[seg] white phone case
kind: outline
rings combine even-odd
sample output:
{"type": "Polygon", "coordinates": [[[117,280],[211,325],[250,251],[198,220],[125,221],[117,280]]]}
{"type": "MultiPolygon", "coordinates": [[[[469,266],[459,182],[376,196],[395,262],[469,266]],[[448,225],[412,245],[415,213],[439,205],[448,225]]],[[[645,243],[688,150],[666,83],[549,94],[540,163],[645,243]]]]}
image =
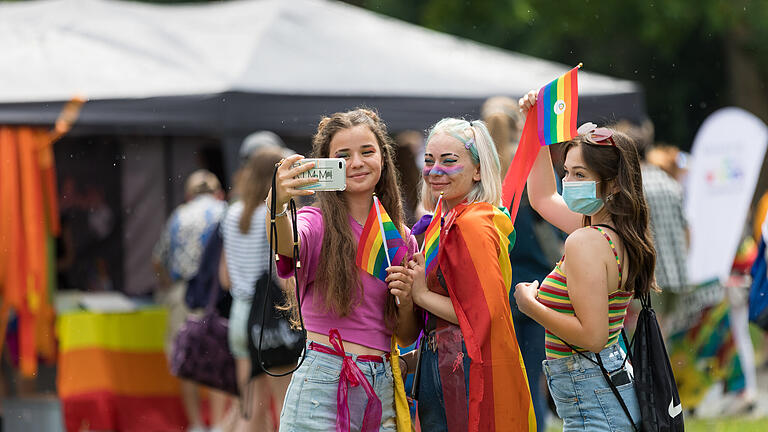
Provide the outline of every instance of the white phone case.
{"type": "Polygon", "coordinates": [[[342,191],[346,189],[346,161],[341,158],[319,158],[315,159],[303,159],[298,162],[297,165],[315,162],[315,166],[311,169],[303,173],[299,174],[296,178],[317,178],[318,182],[313,184],[300,187],[298,189],[322,191],[342,191]]]}

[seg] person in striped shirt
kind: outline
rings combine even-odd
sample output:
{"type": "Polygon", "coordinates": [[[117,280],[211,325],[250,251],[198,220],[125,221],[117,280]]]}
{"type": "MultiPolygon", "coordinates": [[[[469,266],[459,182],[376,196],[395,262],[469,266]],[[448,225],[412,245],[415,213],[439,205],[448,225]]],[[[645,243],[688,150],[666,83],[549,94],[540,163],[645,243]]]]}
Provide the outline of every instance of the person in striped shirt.
{"type": "MultiPolygon", "coordinates": [[[[542,364],[549,388],[565,431],[585,431],[633,430],[641,418],[630,365],[625,361],[626,355],[618,343],[629,303],[633,295],[639,296],[655,289],[654,272],[656,256],[649,229],[649,211],[644,197],[638,153],[631,138],[619,132],[588,123],[578,128],[579,135],[563,144],[564,172],[562,196],[557,192],[549,148],[540,151],[527,182],[530,203],[545,219],[569,235],[565,243],[565,253],[554,269],[542,282],[521,283],[516,286],[515,298],[521,311],[546,327],[545,346],[547,358],[542,364]],[[600,363],[610,374],[607,380],[602,373],[600,363]],[[621,400],[614,394],[612,387],[617,390],[621,400]]],[[[536,94],[534,90],[519,101],[521,109],[525,114],[535,103],[536,94]]]]}

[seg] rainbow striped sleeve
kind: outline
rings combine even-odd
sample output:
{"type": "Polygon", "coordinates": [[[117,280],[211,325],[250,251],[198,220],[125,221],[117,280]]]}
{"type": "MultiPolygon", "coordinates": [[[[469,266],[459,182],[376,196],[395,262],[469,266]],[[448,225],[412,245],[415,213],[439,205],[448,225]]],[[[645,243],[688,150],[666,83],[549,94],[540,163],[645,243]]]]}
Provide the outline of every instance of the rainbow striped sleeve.
{"type": "Polygon", "coordinates": [[[578,81],[577,76],[578,66],[544,86],[540,89],[536,105],[538,137],[541,147],[569,140],[577,135],[578,87],[578,81]]]}

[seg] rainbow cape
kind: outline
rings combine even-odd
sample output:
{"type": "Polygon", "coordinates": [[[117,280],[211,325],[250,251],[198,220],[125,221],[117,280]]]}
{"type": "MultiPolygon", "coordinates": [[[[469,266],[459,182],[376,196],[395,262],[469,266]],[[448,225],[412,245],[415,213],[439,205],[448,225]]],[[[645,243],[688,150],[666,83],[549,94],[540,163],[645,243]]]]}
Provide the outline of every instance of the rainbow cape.
{"type": "Polygon", "coordinates": [[[577,74],[581,64],[544,86],[539,91],[537,101],[532,109],[528,112],[518,148],[508,170],[503,182],[502,191],[502,201],[505,206],[511,209],[511,218],[514,223],[527,178],[540,148],[544,146],[570,140],[577,135],[578,91],[578,79],[577,74]]]}
{"type": "Polygon", "coordinates": [[[426,274],[430,274],[432,270],[437,264],[437,257],[440,241],[440,233],[442,225],[442,216],[443,212],[442,201],[443,194],[441,193],[434,210],[433,217],[425,232],[424,241],[422,248],[422,252],[425,258],[425,262],[426,274]]]}
{"type": "MultiPolygon", "coordinates": [[[[439,268],[456,312],[467,352],[471,360],[469,374],[468,431],[536,431],[536,423],[525,368],[517,342],[510,312],[509,297],[511,282],[511,267],[509,254],[515,238],[512,222],[508,214],[489,203],[461,203],[446,215],[438,258],[439,268]]],[[[452,413],[467,412],[467,406],[449,406],[454,403],[446,399],[447,423],[452,424],[452,413]]],[[[452,388],[443,387],[444,394],[451,394],[452,388]]],[[[453,360],[440,358],[439,363],[453,360]]]]}
{"type": "Polygon", "coordinates": [[[373,203],[359,240],[355,263],[366,272],[383,281],[387,276],[386,268],[392,264],[401,265],[407,253],[406,244],[398,230],[376,196],[374,194],[373,203]]]}

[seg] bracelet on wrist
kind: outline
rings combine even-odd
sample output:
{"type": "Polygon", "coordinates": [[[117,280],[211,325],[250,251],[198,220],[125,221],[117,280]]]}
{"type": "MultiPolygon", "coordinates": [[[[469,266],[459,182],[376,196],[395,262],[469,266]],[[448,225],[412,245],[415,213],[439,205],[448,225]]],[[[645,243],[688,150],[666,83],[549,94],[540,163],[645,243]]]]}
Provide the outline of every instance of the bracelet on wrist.
{"type": "MultiPolygon", "coordinates": [[[[284,203],[284,207],[283,210],[279,213],[275,215],[275,218],[283,216],[287,214],[288,209],[288,205],[284,203]]],[[[265,200],[265,206],[267,210],[268,214],[270,214],[270,216],[272,212],[269,206],[268,200],[265,200]]]]}

